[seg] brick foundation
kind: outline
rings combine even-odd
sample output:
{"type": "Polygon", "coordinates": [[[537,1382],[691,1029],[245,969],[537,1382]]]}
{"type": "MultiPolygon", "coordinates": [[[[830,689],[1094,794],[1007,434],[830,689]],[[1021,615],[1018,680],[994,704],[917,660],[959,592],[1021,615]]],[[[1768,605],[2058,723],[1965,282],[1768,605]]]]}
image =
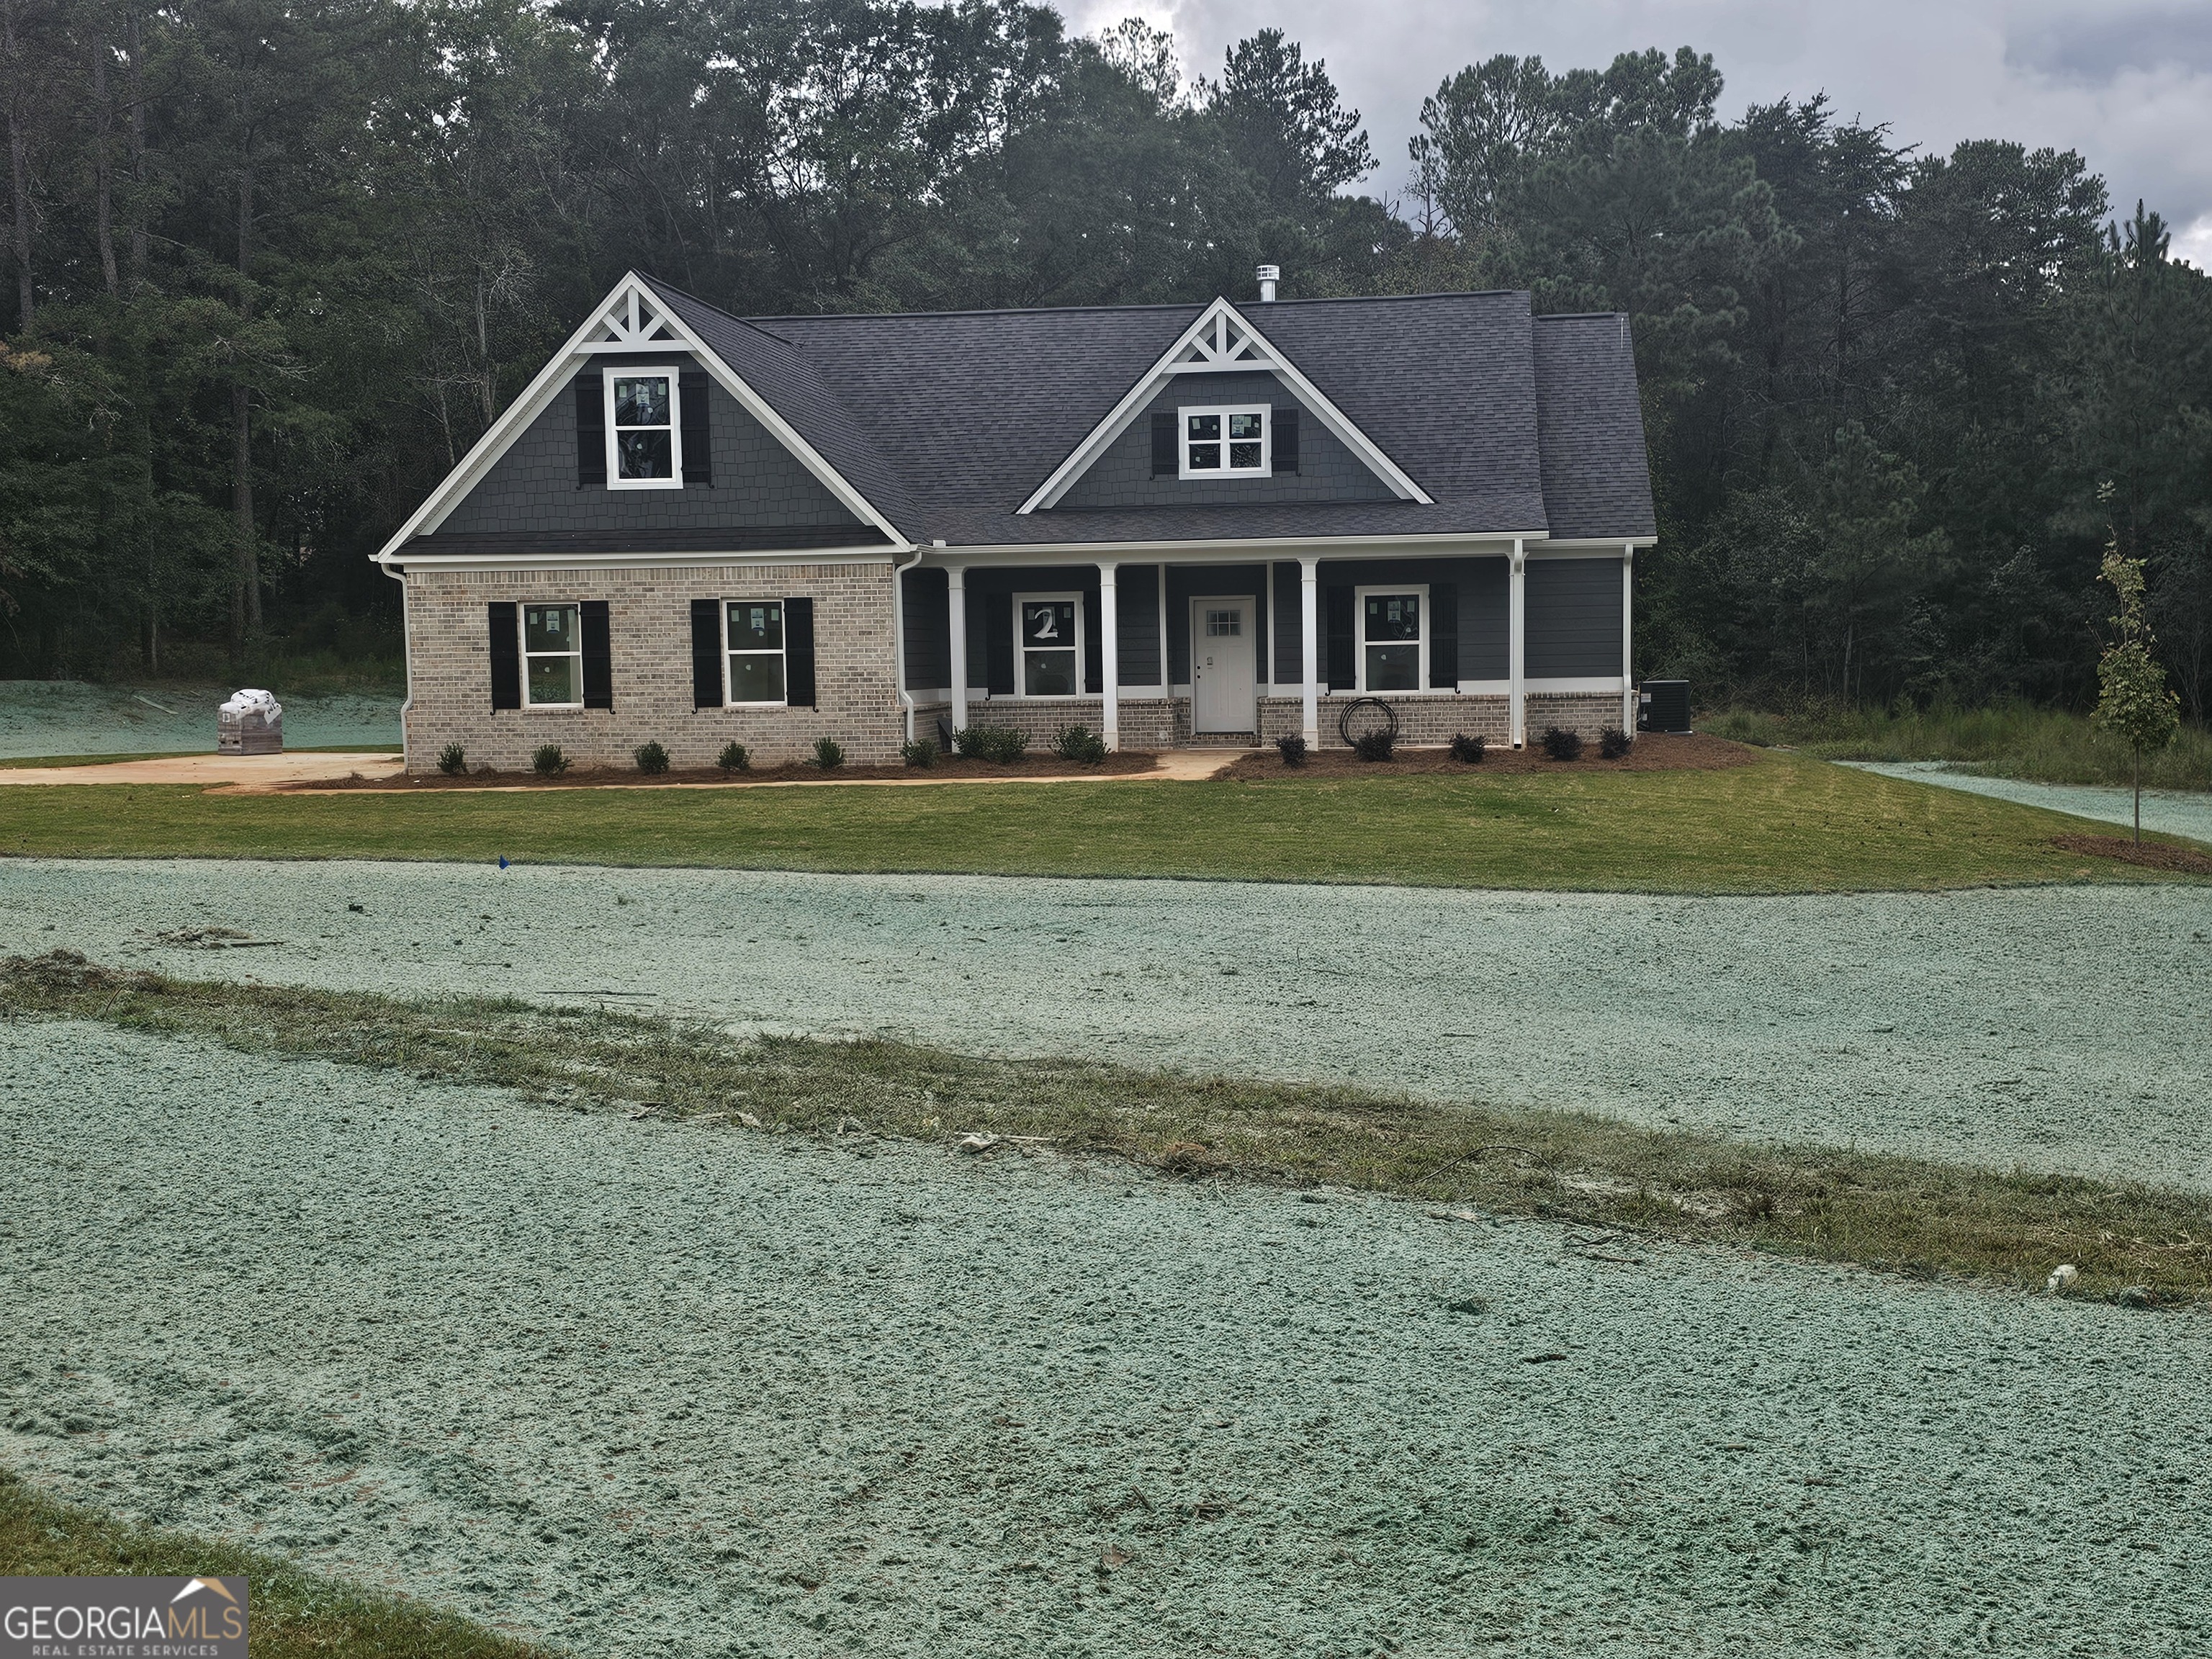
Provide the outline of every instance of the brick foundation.
{"type": "Polygon", "coordinates": [[[430,769],[445,743],[460,742],[471,765],[523,770],[540,744],[558,743],[576,766],[631,766],[633,749],[652,739],[665,744],[676,768],[707,767],[731,739],[745,744],[759,763],[806,757],[818,736],[836,738],[854,764],[895,762],[903,734],[902,714],[893,691],[890,570],[888,562],[595,570],[409,571],[405,578],[412,702],[404,721],[405,760],[410,771],[430,769]],[[754,596],[813,598],[817,708],[693,709],[690,607],[693,598],[740,599],[754,596]],[[612,709],[492,710],[487,604],[604,600],[609,605],[613,701],[612,709]]]}

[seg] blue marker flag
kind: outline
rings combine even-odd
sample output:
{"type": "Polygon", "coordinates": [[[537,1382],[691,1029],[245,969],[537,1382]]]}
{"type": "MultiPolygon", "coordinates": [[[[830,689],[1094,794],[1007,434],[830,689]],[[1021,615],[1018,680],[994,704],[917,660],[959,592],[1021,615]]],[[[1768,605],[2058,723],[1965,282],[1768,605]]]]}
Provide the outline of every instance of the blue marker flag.
{"type": "Polygon", "coordinates": [[[503,871],[509,867],[509,860],[502,854],[498,860],[498,867],[503,871]]]}

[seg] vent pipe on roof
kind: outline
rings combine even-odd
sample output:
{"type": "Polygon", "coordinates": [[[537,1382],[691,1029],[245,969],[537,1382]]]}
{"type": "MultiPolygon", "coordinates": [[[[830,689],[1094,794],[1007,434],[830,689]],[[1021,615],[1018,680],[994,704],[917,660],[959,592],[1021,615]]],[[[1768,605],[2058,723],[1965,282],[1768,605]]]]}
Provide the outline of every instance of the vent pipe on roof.
{"type": "Polygon", "coordinates": [[[1260,301],[1263,303],[1273,303],[1276,296],[1276,286],[1280,276],[1279,266],[1270,264],[1262,264],[1256,268],[1260,301]]]}

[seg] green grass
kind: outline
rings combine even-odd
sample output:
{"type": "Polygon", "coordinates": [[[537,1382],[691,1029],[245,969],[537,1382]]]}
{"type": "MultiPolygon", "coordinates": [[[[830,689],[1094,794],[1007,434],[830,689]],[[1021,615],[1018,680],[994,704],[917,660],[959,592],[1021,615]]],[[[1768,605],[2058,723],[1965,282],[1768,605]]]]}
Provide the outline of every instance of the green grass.
{"type": "Polygon", "coordinates": [[[364,858],[876,872],[1239,878],[1571,890],[1772,892],[1935,889],[2046,881],[2173,879],[2053,848],[2053,835],[2083,830],[2083,821],[1966,793],[1884,779],[1790,755],[1769,755],[1719,771],[1543,773],[1242,781],[660,791],[224,796],[185,785],[0,787],[0,854],[76,857],[364,858]]]}
{"type": "Polygon", "coordinates": [[[1651,1236],[1729,1244],[1878,1269],[1958,1275],[2024,1290],[2039,1288],[2059,1261],[2080,1267],[2075,1293],[2094,1297],[2141,1285],[2160,1303],[2212,1296],[2212,1197],[2060,1176],[1996,1172],[1894,1156],[1650,1130],[1589,1115],[1427,1103],[1357,1088],[1202,1078],[1083,1062],[976,1060],[913,1044],[780,1038],[744,1042],[707,1024],[489,1000],[426,1000],[112,972],[60,952],[0,963],[0,1010],[20,1016],[86,1018],[150,1034],[208,1037],[239,1049],[402,1070],[419,1078],[504,1085],[564,1106],[584,1101],[702,1121],[700,1132],[866,1131],[941,1142],[978,1132],[1133,1162],[1180,1176],[1336,1185],[1651,1236]]]}
{"type": "MultiPolygon", "coordinates": [[[[1737,741],[1798,748],[1824,758],[1886,762],[1936,760],[1957,763],[1988,775],[2048,783],[2128,786],[2132,760],[2125,748],[2100,732],[2086,715],[2014,702],[1974,709],[1939,707],[1923,711],[1811,709],[1788,715],[1753,710],[1727,710],[1699,721],[1700,728],[1737,741]]],[[[2144,786],[2199,791],[2212,787],[2212,731],[2185,724],[2170,748],[2146,760],[2144,786]]]]}
{"type": "Polygon", "coordinates": [[[17,1477],[0,1469],[0,1576],[244,1576],[250,1581],[250,1650],[256,1659],[550,1659],[545,1650],[507,1638],[455,1616],[301,1571],[278,1558],[179,1533],[140,1527],[40,1495],[17,1477]]]}

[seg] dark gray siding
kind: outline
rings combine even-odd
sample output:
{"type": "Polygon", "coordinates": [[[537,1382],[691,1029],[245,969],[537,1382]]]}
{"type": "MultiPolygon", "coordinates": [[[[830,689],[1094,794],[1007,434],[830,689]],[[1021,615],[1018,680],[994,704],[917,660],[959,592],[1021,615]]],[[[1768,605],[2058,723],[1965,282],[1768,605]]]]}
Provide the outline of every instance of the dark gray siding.
{"type": "MultiPolygon", "coordinates": [[[[1085,636],[1085,691],[1095,694],[1102,690],[1098,570],[1095,565],[970,568],[966,575],[967,648],[970,688],[978,691],[988,685],[988,665],[993,645],[990,597],[1018,593],[1076,592],[1082,594],[1085,636]]],[[[1012,617],[1006,616],[1005,647],[1011,648],[1012,617]]]]}
{"type": "Polygon", "coordinates": [[[1460,626],[1460,678],[1463,680],[1504,680],[1510,677],[1510,561],[1501,556],[1458,562],[1460,626]]]}
{"type": "Polygon", "coordinates": [[[1160,632],[1158,610],[1159,566],[1121,566],[1117,582],[1120,641],[1119,676],[1123,685],[1154,685],[1159,684],[1160,632]]]}
{"type": "Polygon", "coordinates": [[[1296,562],[1279,562],[1275,565],[1275,604],[1273,622],[1273,681],[1279,685],[1303,684],[1301,568],[1296,562]]]}
{"type": "Polygon", "coordinates": [[[910,690],[948,688],[951,680],[948,587],[945,571],[941,568],[915,568],[902,575],[905,653],[906,689],[910,690]]]}
{"type": "Polygon", "coordinates": [[[1067,508],[1121,508],[1152,506],[1247,505],[1296,501],[1395,500],[1392,491],[1309,412],[1301,414],[1300,473],[1204,483],[1152,476],[1151,412],[1189,404],[1261,404],[1287,406],[1297,399],[1272,374],[1182,375],[1168,386],[1093,464],[1058,504],[1067,508]]]}
{"type": "MultiPolygon", "coordinates": [[[[578,488],[576,416],[572,381],[567,384],[440,526],[441,534],[660,530],[693,531],[774,526],[808,526],[859,523],[812,475],[718,385],[708,388],[714,484],[675,489],[622,490],[578,488]]],[[[678,354],[663,361],[689,366],[690,359],[678,354]]]]}
{"type": "Polygon", "coordinates": [[[1620,676],[1623,647],[1622,562],[1617,558],[1529,560],[1526,567],[1526,672],[1530,678],[1620,676]]]}

